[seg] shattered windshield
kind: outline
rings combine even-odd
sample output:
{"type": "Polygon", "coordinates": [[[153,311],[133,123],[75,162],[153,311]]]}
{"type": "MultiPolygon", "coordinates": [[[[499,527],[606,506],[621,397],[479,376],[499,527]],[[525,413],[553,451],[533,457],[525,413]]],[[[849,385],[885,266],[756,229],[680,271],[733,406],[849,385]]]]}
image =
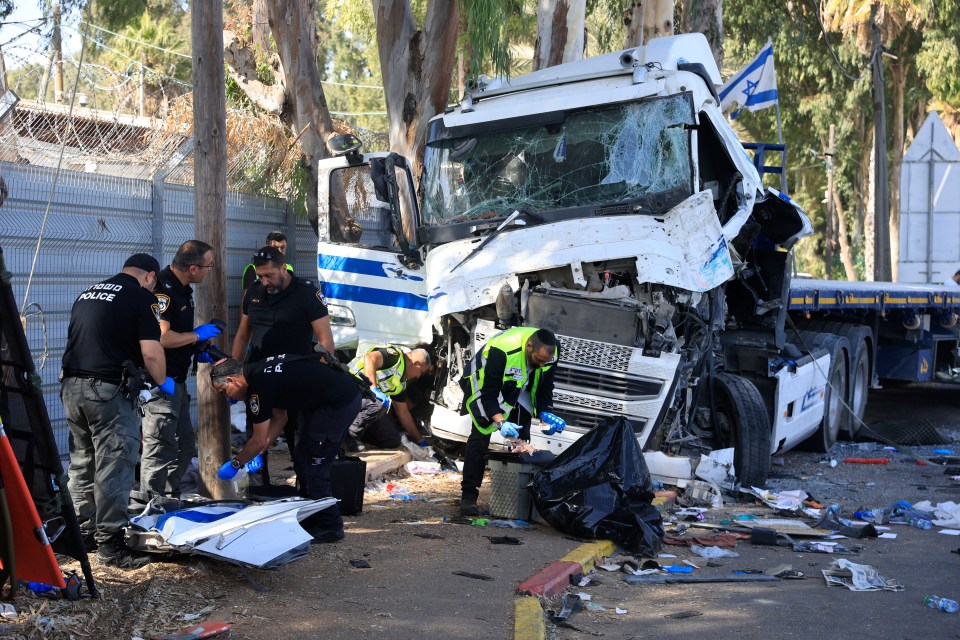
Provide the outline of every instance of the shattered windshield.
{"type": "Polygon", "coordinates": [[[684,125],[693,125],[693,111],[688,94],[679,95],[568,113],[562,124],[542,125],[437,141],[429,144],[424,162],[423,222],[428,225],[439,225],[508,215],[515,209],[532,212],[621,202],[681,187],[692,193],[692,175],[689,132],[684,125]]]}

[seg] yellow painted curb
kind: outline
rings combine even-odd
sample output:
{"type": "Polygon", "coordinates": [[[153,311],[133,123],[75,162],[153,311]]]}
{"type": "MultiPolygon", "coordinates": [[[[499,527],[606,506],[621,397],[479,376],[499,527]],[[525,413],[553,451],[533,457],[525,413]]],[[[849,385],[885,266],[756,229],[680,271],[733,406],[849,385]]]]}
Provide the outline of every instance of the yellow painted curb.
{"type": "Polygon", "coordinates": [[[616,551],[617,546],[614,542],[607,540],[601,540],[596,542],[586,543],[574,549],[560,560],[562,562],[571,562],[580,564],[585,573],[591,570],[594,566],[596,561],[603,557],[611,555],[616,551]]]}
{"type": "Polygon", "coordinates": [[[534,597],[515,597],[515,604],[514,640],[544,640],[546,633],[545,616],[538,599],[534,597]]]}

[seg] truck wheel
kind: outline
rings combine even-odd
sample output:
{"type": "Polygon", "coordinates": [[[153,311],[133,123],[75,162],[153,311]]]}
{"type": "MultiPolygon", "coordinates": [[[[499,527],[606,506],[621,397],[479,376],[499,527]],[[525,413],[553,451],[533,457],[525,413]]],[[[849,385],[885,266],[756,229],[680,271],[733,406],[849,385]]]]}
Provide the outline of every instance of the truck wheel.
{"type": "Polygon", "coordinates": [[[873,380],[872,361],[872,347],[874,339],[871,328],[863,325],[833,320],[814,320],[803,325],[805,335],[814,332],[834,334],[845,338],[849,341],[848,360],[850,366],[847,377],[848,383],[848,391],[847,395],[849,407],[842,426],[843,435],[853,440],[859,432],[865,409],[869,389],[873,380]]]}
{"type": "Polygon", "coordinates": [[[848,398],[849,410],[844,426],[844,435],[851,440],[855,439],[860,430],[870,387],[872,383],[872,353],[873,335],[871,329],[863,325],[845,324],[840,324],[837,334],[847,338],[851,347],[849,360],[850,366],[848,373],[848,398]]]}
{"type": "Polygon", "coordinates": [[[764,486],[770,467],[771,443],[771,428],[767,410],[762,397],[754,384],[747,379],[731,374],[719,373],[714,376],[714,401],[717,448],[735,447],[734,464],[737,478],[743,486],[764,486]]]}
{"type": "Polygon", "coordinates": [[[849,348],[849,344],[845,338],[826,334],[817,334],[813,339],[813,344],[808,338],[807,343],[812,349],[824,348],[831,354],[830,370],[825,374],[828,382],[824,391],[824,414],[817,431],[800,445],[805,449],[820,452],[828,452],[836,442],[842,427],[846,422],[847,410],[844,404],[847,400],[848,385],[847,380],[847,353],[844,348],[849,348]]]}

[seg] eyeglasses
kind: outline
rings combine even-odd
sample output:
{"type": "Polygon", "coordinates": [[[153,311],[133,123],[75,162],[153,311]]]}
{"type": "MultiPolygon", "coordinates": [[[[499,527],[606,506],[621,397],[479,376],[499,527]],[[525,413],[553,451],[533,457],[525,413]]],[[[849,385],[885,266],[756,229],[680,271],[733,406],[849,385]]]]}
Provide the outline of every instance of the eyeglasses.
{"type": "Polygon", "coordinates": [[[204,265],[196,264],[190,265],[196,267],[199,269],[210,269],[215,267],[215,263],[211,263],[208,265],[204,265]]]}

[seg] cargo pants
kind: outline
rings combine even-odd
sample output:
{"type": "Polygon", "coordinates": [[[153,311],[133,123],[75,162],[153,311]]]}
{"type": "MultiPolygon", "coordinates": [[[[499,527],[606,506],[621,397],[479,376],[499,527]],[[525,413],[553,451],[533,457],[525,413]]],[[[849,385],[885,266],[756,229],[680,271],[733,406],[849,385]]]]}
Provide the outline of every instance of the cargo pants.
{"type": "Polygon", "coordinates": [[[67,377],[62,381],[61,399],[72,438],[68,486],[75,506],[80,527],[84,535],[93,534],[95,540],[100,544],[122,537],[122,529],[128,525],[127,507],[134,478],[140,443],[140,416],[133,403],[118,390],[118,385],[92,378],[67,377]]]}
{"type": "Polygon", "coordinates": [[[179,494],[181,480],[196,453],[196,438],[190,414],[190,399],[185,383],[176,383],[173,396],[161,394],[144,405],[144,415],[142,423],[143,437],[143,450],[140,473],[140,491],[152,494],[170,496],[179,494]]]}
{"type": "MultiPolygon", "coordinates": [[[[302,497],[313,499],[331,497],[330,475],[333,462],[350,425],[360,409],[361,401],[359,396],[342,408],[335,409],[321,408],[301,414],[301,425],[297,438],[294,461],[299,493],[302,497]]],[[[328,538],[339,539],[343,537],[343,524],[338,505],[335,504],[303,520],[300,525],[317,539],[328,538]]]]}

